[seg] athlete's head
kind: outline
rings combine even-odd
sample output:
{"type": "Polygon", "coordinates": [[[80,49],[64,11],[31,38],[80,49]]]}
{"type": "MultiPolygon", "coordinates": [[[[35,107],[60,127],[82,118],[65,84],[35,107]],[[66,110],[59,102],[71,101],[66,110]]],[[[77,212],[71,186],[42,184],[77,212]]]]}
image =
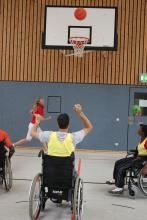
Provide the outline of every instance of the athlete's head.
{"type": "Polygon", "coordinates": [[[57,119],[57,122],[60,129],[67,129],[69,126],[70,119],[68,115],[69,114],[63,113],[59,115],[57,119]]]}
{"type": "Polygon", "coordinates": [[[141,124],[140,125],[140,129],[139,127],[138,133],[139,135],[146,138],[147,136],[147,125],[141,124]]]}
{"type": "Polygon", "coordinates": [[[40,104],[44,106],[44,101],[43,97],[40,97],[36,99],[35,104],[37,106],[40,104]]]}
{"type": "Polygon", "coordinates": [[[32,107],[32,110],[35,111],[36,111],[38,106],[40,105],[44,106],[44,99],[41,97],[39,97],[39,98],[35,100],[35,102],[32,107]]]}

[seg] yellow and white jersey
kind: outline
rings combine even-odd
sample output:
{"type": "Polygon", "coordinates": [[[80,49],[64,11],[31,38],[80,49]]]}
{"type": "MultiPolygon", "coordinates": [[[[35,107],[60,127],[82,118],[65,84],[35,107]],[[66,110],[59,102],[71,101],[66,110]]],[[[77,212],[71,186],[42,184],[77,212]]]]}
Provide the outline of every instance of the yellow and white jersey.
{"type": "Polygon", "coordinates": [[[141,156],[147,156],[147,145],[146,147],[147,143],[147,138],[145,138],[143,142],[142,140],[142,142],[138,144],[138,149],[137,147],[138,151],[138,155],[141,156]]]}

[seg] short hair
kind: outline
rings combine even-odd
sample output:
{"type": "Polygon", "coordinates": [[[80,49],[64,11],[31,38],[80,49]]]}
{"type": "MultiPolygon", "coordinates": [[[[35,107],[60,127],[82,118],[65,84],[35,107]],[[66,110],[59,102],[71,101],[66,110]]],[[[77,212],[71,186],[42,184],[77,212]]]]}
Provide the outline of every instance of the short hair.
{"type": "Polygon", "coordinates": [[[57,122],[60,129],[64,129],[68,128],[70,120],[69,116],[67,115],[69,114],[63,113],[59,115],[57,119],[57,122]]]}
{"type": "Polygon", "coordinates": [[[142,124],[141,126],[142,132],[143,132],[145,137],[147,137],[147,125],[142,124]]]}

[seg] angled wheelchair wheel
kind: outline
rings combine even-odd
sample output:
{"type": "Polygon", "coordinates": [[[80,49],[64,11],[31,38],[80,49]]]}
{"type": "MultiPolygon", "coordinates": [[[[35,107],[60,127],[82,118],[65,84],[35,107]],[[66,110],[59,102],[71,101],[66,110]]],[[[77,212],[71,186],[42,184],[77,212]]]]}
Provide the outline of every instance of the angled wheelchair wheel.
{"type": "Polygon", "coordinates": [[[132,185],[129,189],[129,196],[131,199],[135,199],[138,193],[138,187],[136,185],[132,185]]]}
{"type": "Polygon", "coordinates": [[[41,197],[40,199],[41,191],[41,186],[42,178],[42,174],[38,173],[34,178],[31,185],[29,195],[29,215],[31,220],[36,220],[39,216],[41,209],[41,197]]]}
{"type": "Polygon", "coordinates": [[[77,176],[75,183],[74,196],[73,206],[74,220],[80,220],[82,219],[83,209],[83,182],[80,177],[77,176]]]}
{"type": "Polygon", "coordinates": [[[147,175],[142,175],[140,171],[140,173],[138,177],[138,185],[140,189],[146,197],[147,195],[147,175]]]}
{"type": "Polygon", "coordinates": [[[129,197],[131,198],[135,198],[135,191],[131,189],[129,191],[129,197]]]}
{"type": "Polygon", "coordinates": [[[4,182],[6,190],[7,191],[9,191],[12,187],[12,175],[11,162],[7,156],[6,155],[5,161],[4,176],[4,182]]]}

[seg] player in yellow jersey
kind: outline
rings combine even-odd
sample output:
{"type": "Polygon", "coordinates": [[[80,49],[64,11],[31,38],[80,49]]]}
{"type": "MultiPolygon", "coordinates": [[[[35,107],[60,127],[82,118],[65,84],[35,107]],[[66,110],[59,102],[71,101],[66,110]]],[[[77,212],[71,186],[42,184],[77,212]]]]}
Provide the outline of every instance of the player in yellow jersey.
{"type": "Polygon", "coordinates": [[[81,130],[76,132],[70,133],[69,134],[70,120],[68,114],[64,113],[59,115],[57,119],[57,121],[59,129],[58,131],[49,131],[37,132],[37,129],[41,121],[41,117],[38,115],[36,115],[36,122],[33,127],[31,133],[32,137],[39,139],[42,143],[47,144],[47,151],[46,153],[51,156],[55,156],[64,157],[72,155],[72,154],[75,150],[76,145],[81,142],[82,142],[84,138],[92,129],[92,124],[83,112],[82,110],[82,106],[80,104],[76,104],[73,109],[79,117],[83,123],[85,127],[81,130]]]}

